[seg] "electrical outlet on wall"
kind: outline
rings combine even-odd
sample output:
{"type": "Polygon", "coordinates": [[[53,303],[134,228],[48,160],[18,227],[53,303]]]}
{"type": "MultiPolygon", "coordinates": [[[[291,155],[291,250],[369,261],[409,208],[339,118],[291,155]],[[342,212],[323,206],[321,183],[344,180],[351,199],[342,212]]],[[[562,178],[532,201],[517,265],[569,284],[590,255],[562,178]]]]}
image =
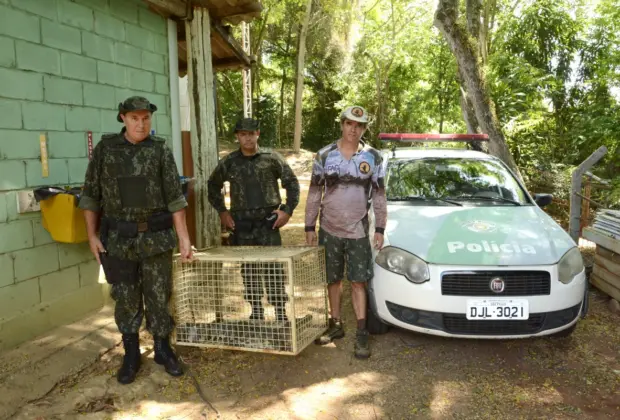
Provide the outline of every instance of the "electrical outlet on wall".
{"type": "Polygon", "coordinates": [[[33,212],[40,211],[40,205],[36,200],[34,195],[34,191],[30,190],[23,191],[17,191],[17,201],[18,213],[22,214],[23,213],[33,212]]]}

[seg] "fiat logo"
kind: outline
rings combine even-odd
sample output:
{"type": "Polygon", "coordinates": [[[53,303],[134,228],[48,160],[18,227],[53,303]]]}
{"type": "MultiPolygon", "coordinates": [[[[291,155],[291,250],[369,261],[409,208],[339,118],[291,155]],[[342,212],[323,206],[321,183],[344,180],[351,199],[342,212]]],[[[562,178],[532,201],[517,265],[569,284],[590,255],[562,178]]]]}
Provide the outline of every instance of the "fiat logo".
{"type": "Polygon", "coordinates": [[[503,279],[498,277],[491,279],[490,284],[490,290],[495,293],[501,293],[503,292],[505,288],[505,284],[503,279]]]}

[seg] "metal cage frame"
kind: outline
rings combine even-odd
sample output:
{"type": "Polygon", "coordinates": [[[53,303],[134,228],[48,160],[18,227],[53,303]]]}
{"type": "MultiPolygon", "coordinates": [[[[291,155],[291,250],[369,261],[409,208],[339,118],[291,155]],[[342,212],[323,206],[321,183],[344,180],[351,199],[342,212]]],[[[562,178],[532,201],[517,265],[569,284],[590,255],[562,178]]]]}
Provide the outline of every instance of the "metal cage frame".
{"type": "Polygon", "coordinates": [[[248,351],[288,355],[298,355],[328,328],[328,303],[325,264],[325,251],[323,247],[296,246],[224,246],[201,249],[194,253],[194,263],[181,263],[177,253],[173,258],[173,286],[170,307],[176,326],[172,336],[177,345],[248,351]],[[260,296],[261,303],[268,298],[269,292],[265,283],[268,270],[281,266],[287,298],[286,309],[287,321],[278,320],[271,316],[271,307],[266,311],[264,320],[248,320],[247,311],[238,309],[249,305],[243,296],[240,300],[240,289],[245,290],[245,281],[242,274],[245,266],[259,267],[260,287],[265,286],[265,293],[260,296]],[[248,336],[260,343],[279,343],[279,345],[231,345],[229,341],[249,339],[248,336]],[[208,338],[219,334],[225,342],[208,338]],[[224,300],[236,302],[229,305],[224,304],[224,300]],[[269,337],[263,340],[259,338],[262,334],[269,337]],[[207,338],[200,336],[198,331],[207,338]]]}

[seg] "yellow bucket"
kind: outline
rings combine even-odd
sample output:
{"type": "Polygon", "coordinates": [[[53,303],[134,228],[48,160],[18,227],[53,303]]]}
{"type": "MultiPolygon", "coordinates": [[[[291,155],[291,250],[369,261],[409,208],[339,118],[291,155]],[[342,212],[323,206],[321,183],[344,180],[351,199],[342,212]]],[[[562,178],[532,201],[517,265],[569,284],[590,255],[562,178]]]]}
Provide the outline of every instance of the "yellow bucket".
{"type": "Polygon", "coordinates": [[[44,228],[49,232],[51,236],[56,242],[69,243],[79,243],[86,242],[88,239],[84,217],[83,210],[77,207],[76,198],[74,195],[61,193],[40,201],[40,205],[42,216],[42,223],[44,228]]]}

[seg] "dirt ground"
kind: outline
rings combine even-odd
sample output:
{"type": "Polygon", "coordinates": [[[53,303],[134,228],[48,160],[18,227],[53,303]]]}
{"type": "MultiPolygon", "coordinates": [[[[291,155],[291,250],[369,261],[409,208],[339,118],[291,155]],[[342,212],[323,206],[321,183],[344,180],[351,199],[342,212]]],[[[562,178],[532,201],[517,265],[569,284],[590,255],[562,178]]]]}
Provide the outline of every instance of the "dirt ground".
{"type": "MultiPolygon", "coordinates": [[[[180,379],[170,378],[153,360],[150,336],[143,334],[143,367],[135,383],[127,386],[116,384],[115,372],[121,361],[122,349],[117,346],[80,374],[60,384],[44,398],[28,404],[13,418],[20,419],[227,419],[507,419],[597,419],[620,418],[620,316],[608,310],[608,298],[592,290],[590,312],[570,338],[547,338],[505,341],[445,339],[394,329],[384,335],[371,337],[372,356],[369,360],[360,361],[352,357],[355,324],[347,287],[343,304],[347,334],[345,338],[325,347],[311,345],[298,356],[277,356],[258,353],[184,347],[177,349],[191,371],[180,379]]],[[[303,239],[303,210],[309,177],[310,153],[288,156],[302,182],[302,202],[283,234],[285,244],[300,244],[303,239]]]]}

